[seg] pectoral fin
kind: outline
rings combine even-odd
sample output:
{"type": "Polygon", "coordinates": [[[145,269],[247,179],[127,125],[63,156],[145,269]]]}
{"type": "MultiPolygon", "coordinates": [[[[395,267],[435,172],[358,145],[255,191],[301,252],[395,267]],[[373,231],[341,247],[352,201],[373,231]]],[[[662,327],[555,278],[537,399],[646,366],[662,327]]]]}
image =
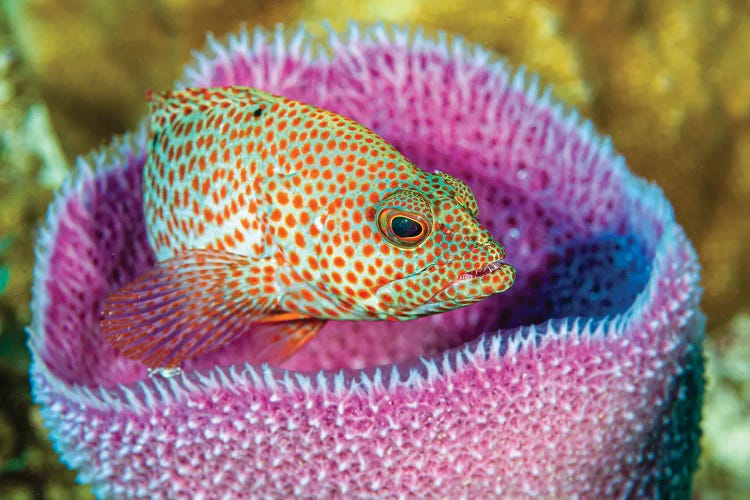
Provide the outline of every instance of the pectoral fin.
{"type": "Polygon", "coordinates": [[[155,268],[137,278],[134,282],[108,296],[104,305],[100,327],[106,339],[127,357],[139,360],[151,368],[179,366],[183,361],[218,348],[250,330],[252,323],[261,320],[277,307],[279,293],[275,281],[275,264],[272,259],[253,260],[232,253],[206,250],[192,250],[158,263],[155,268]]]}

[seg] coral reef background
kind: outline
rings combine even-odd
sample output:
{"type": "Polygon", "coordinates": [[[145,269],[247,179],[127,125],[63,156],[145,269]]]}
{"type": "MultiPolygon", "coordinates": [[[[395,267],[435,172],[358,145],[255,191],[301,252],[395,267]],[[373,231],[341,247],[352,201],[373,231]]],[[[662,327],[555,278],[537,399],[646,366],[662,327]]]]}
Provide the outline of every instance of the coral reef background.
{"type": "Polygon", "coordinates": [[[499,53],[515,65],[524,65],[554,87],[554,94],[589,117],[601,132],[609,135],[634,172],[659,184],[675,207],[677,218],[695,244],[704,267],[704,309],[709,319],[708,370],[702,466],[695,482],[698,498],[750,495],[750,481],[744,473],[750,466],[750,372],[750,319],[750,267],[750,100],[750,6],[747,1],[583,1],[419,2],[411,0],[355,1],[248,1],[133,0],[126,2],[70,0],[4,0],[0,5],[0,254],[0,498],[82,498],[89,490],[79,486],[50,449],[28,394],[23,328],[27,323],[34,228],[57,186],[76,156],[135,126],[145,112],[144,89],[169,89],[193,49],[204,46],[206,30],[220,36],[236,30],[241,20],[249,26],[305,23],[311,30],[320,30],[320,20],[329,19],[334,27],[343,26],[348,19],[416,24],[460,34],[499,53]]]}

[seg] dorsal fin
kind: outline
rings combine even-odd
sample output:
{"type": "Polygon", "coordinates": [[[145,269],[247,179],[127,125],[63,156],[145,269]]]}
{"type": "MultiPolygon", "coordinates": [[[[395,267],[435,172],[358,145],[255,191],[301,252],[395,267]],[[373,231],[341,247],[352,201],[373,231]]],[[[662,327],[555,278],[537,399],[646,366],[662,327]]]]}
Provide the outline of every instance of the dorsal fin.
{"type": "Polygon", "coordinates": [[[231,106],[249,107],[253,110],[266,108],[280,99],[276,96],[254,88],[237,86],[233,87],[191,88],[158,92],[150,90],[145,93],[145,97],[150,104],[150,130],[152,135],[158,133],[166,127],[172,126],[182,118],[197,112],[206,113],[213,109],[225,109],[231,106]]]}
{"type": "Polygon", "coordinates": [[[151,90],[146,91],[145,96],[147,101],[152,103],[152,112],[162,108],[168,108],[173,111],[181,109],[186,106],[195,106],[203,103],[210,104],[220,104],[224,102],[243,105],[250,105],[264,103],[272,103],[278,100],[278,97],[258,89],[239,86],[230,86],[232,87],[190,88],[158,92],[151,90]]]}

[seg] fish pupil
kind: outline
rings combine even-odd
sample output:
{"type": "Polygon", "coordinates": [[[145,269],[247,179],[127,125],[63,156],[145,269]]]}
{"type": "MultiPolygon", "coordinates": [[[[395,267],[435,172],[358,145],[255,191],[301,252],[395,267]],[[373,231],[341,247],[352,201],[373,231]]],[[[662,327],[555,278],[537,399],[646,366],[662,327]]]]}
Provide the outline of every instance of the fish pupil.
{"type": "Polygon", "coordinates": [[[391,229],[395,235],[401,238],[412,238],[420,235],[423,231],[421,224],[409,218],[401,216],[395,216],[391,222],[391,229]]]}

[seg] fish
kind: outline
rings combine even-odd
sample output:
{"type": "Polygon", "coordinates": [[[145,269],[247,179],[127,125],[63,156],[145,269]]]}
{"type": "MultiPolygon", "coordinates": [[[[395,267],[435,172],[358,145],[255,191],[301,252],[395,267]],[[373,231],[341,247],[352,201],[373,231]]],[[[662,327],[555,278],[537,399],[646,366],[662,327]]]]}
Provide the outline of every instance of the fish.
{"type": "Polygon", "coordinates": [[[99,326],[106,340],[128,358],[138,360],[151,369],[178,369],[183,362],[227,345],[244,334],[263,336],[257,360],[285,360],[313,338],[328,320],[403,321],[460,308],[510,288],[515,278],[515,268],[505,261],[505,249],[478,220],[478,205],[467,183],[438,170],[428,174],[380,136],[360,123],[327,110],[250,87],[235,86],[148,92],[149,110],[148,152],[143,172],[143,207],[148,241],[157,259],[154,267],[105,298],[99,326]]]}

